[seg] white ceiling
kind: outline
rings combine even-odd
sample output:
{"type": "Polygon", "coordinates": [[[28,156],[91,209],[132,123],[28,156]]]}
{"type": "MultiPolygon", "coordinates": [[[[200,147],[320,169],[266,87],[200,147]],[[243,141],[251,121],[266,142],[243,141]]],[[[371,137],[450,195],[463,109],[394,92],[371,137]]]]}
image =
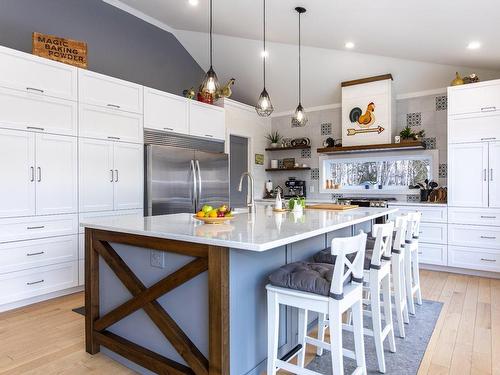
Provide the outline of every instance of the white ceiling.
{"type": "MultiPolygon", "coordinates": [[[[345,41],[354,41],[357,52],[451,65],[466,66],[496,70],[500,69],[500,29],[498,25],[500,10],[500,1],[495,0],[339,0],[267,0],[268,16],[268,36],[271,41],[296,44],[297,40],[297,15],[293,8],[299,5],[308,9],[303,18],[303,44],[311,46],[330,49],[344,49],[345,41]],[[466,49],[466,44],[476,39],[482,43],[482,49],[472,51],[466,49]]],[[[208,30],[208,0],[199,0],[199,5],[195,7],[189,5],[187,0],[120,0],[125,4],[175,29],[204,32],[208,30]]],[[[262,0],[214,0],[214,32],[223,35],[252,39],[262,39],[262,0]]]]}

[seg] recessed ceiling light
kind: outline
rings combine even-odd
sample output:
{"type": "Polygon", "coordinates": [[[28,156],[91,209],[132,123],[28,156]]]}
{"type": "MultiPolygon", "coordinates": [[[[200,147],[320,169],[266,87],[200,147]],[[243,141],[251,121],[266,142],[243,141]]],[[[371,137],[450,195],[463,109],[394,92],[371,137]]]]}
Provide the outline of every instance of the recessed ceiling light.
{"type": "Polygon", "coordinates": [[[481,47],[481,43],[478,41],[472,41],[467,45],[467,49],[473,50],[478,49],[481,47]]]}
{"type": "Polygon", "coordinates": [[[261,53],[261,57],[264,58],[266,58],[270,55],[269,54],[267,50],[263,50],[261,53]]]}
{"type": "Polygon", "coordinates": [[[190,0],[188,1],[191,6],[197,6],[199,4],[199,0],[190,0]]]}
{"type": "Polygon", "coordinates": [[[353,49],[355,46],[356,45],[352,42],[346,42],[345,44],[345,48],[349,49],[353,49]]]}

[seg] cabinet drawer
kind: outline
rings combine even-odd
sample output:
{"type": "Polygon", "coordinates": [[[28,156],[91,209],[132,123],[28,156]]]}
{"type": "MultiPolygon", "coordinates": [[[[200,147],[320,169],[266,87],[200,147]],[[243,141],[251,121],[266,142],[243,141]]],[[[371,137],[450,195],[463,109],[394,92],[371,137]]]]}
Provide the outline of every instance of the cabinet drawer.
{"type": "Polygon", "coordinates": [[[500,249],[500,227],[494,227],[478,226],[466,225],[450,224],[448,229],[449,233],[449,244],[452,245],[489,248],[500,249]]]}
{"type": "Polygon", "coordinates": [[[9,303],[53,292],[78,286],[78,261],[73,261],[42,267],[34,268],[27,270],[9,273],[0,275],[0,304],[9,303]]]}
{"type": "Polygon", "coordinates": [[[438,265],[447,265],[448,249],[447,251],[448,246],[444,244],[435,244],[419,243],[419,263],[438,265]]]}
{"type": "Polygon", "coordinates": [[[32,239],[69,235],[78,233],[78,214],[70,214],[68,215],[56,215],[32,217],[18,218],[0,219],[0,243],[32,239]]]}
{"type": "Polygon", "coordinates": [[[470,224],[481,225],[496,226],[500,226],[500,209],[493,209],[465,208],[449,207],[449,224],[470,224]]]}
{"type": "Polygon", "coordinates": [[[143,132],[142,115],[89,105],[81,104],[79,111],[79,136],[84,137],[138,143],[142,143],[143,137],[143,132]]]}
{"type": "Polygon", "coordinates": [[[500,107],[498,107],[498,112],[486,114],[464,115],[451,117],[448,121],[448,143],[463,143],[489,141],[500,140],[500,107]]]}
{"type": "Polygon", "coordinates": [[[398,208],[399,211],[395,214],[390,216],[392,217],[403,214],[411,212],[422,212],[421,222],[428,222],[447,223],[447,206],[429,206],[428,204],[424,205],[405,205],[389,204],[389,207],[394,208],[398,208]]]}
{"type": "Polygon", "coordinates": [[[142,86],[126,81],[93,72],[79,69],[79,98],[80,102],[120,110],[138,113],[143,113],[143,90],[142,86]]]}
{"type": "Polygon", "coordinates": [[[439,244],[447,244],[447,224],[439,223],[421,223],[420,226],[419,242],[421,243],[423,242],[439,244]]]}
{"type": "Polygon", "coordinates": [[[454,267],[458,267],[462,268],[496,272],[500,272],[500,252],[493,250],[478,248],[472,248],[456,246],[449,246],[448,257],[448,265],[454,267]]]}
{"type": "Polygon", "coordinates": [[[31,268],[44,266],[77,260],[78,250],[77,235],[66,236],[26,241],[15,242],[0,244],[0,274],[9,272],[13,272],[31,268]]]}
{"type": "Polygon", "coordinates": [[[212,139],[223,140],[225,139],[225,113],[223,109],[215,106],[191,101],[189,104],[189,126],[190,134],[196,136],[212,139]]]}
{"type": "Polygon", "coordinates": [[[79,260],[78,263],[78,285],[81,286],[85,284],[85,264],[84,260],[79,260]]]}
{"type": "MultiPolygon", "coordinates": [[[[79,214],[79,223],[81,223],[87,219],[92,218],[127,215],[136,215],[142,218],[144,211],[143,209],[133,209],[129,210],[124,210],[97,212],[88,212],[79,214]]],[[[79,233],[83,234],[85,228],[79,224],[79,233]]]]}
{"type": "Polygon", "coordinates": [[[500,80],[493,80],[474,84],[461,86],[459,87],[452,87],[448,89],[448,113],[451,115],[471,113],[482,113],[490,111],[500,111],[500,80]]]}
{"type": "Polygon", "coordinates": [[[0,88],[0,127],[18,130],[38,131],[55,134],[77,136],[77,104],[76,102],[44,96],[2,88],[0,88]]]}
{"type": "Polygon", "coordinates": [[[166,93],[161,91],[148,88],[144,88],[144,127],[146,128],[179,133],[188,134],[189,130],[188,123],[188,102],[186,98],[166,93]]]}
{"type": "Polygon", "coordinates": [[[41,96],[48,96],[77,101],[77,68],[61,63],[56,62],[29,54],[3,47],[0,47],[0,86],[19,90],[32,93],[41,96]]]}

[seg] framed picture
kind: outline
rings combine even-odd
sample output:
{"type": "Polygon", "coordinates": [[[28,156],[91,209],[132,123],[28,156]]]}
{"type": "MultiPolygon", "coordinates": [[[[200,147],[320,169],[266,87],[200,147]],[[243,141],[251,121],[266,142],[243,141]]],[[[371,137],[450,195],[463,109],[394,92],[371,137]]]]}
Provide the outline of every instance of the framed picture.
{"type": "Polygon", "coordinates": [[[255,164],[258,165],[264,165],[264,155],[262,154],[255,154],[255,164]]]}
{"type": "Polygon", "coordinates": [[[295,164],[295,158],[287,158],[283,159],[283,166],[285,169],[289,169],[294,168],[295,164]]]}

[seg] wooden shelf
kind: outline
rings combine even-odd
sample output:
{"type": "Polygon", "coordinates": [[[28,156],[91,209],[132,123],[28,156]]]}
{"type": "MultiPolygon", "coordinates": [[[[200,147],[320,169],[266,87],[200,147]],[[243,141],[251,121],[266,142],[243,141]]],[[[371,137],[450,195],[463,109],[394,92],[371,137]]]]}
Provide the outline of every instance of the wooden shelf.
{"type": "Polygon", "coordinates": [[[305,146],[293,146],[283,147],[267,148],[264,150],[269,151],[276,151],[291,150],[306,149],[310,149],[311,147],[312,146],[308,146],[304,145],[305,146]]]}
{"type": "Polygon", "coordinates": [[[309,170],[312,168],[308,167],[296,167],[292,168],[268,168],[265,170],[271,172],[278,171],[292,171],[305,170],[309,170]]]}
{"type": "Polygon", "coordinates": [[[420,141],[412,141],[410,142],[405,142],[397,144],[385,144],[365,145],[357,146],[335,147],[318,148],[317,151],[318,153],[331,154],[354,153],[361,152],[376,152],[389,151],[408,150],[425,149],[425,145],[420,141]]]}

